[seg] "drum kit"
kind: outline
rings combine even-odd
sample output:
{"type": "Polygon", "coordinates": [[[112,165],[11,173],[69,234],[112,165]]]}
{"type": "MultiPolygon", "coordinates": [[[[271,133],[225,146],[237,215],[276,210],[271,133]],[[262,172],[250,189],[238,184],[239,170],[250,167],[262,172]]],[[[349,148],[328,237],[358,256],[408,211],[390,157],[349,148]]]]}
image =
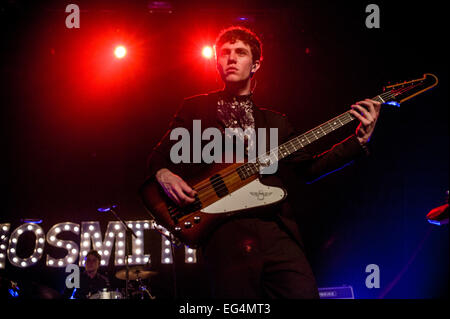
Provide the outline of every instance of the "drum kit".
{"type": "Polygon", "coordinates": [[[150,270],[146,267],[141,266],[129,267],[128,264],[128,253],[130,253],[131,241],[131,237],[138,238],[136,234],[120,216],[116,211],[117,205],[115,204],[108,204],[110,205],[102,206],[96,210],[100,212],[111,212],[115,217],[124,227],[126,234],[125,247],[126,255],[125,257],[126,265],[125,269],[118,271],[115,275],[115,277],[121,280],[125,280],[125,290],[123,294],[118,291],[112,291],[105,289],[88,297],[90,299],[156,299],[151,294],[148,288],[143,282],[143,280],[148,279],[158,273],[150,270]]]}
{"type": "Polygon", "coordinates": [[[128,288],[121,292],[117,290],[113,291],[106,288],[96,293],[89,296],[89,299],[156,299],[150,292],[149,287],[143,281],[158,274],[157,272],[149,270],[148,268],[140,266],[135,267],[128,267],[128,280],[127,277],[127,270],[125,269],[116,272],[115,277],[121,280],[125,280],[128,284],[128,288]]]}

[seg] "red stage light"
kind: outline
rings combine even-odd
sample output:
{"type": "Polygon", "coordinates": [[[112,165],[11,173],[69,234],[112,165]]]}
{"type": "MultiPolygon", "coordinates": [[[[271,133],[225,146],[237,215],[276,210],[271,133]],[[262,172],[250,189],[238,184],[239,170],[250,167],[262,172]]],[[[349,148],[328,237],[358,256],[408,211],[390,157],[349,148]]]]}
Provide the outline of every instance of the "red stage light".
{"type": "Polygon", "coordinates": [[[202,54],[204,57],[209,59],[212,58],[213,54],[213,50],[212,47],[208,46],[205,46],[202,51],[202,54]]]}
{"type": "Polygon", "coordinates": [[[120,59],[124,58],[127,52],[126,48],[123,46],[117,46],[114,51],[114,56],[115,54],[116,58],[120,59]]]}

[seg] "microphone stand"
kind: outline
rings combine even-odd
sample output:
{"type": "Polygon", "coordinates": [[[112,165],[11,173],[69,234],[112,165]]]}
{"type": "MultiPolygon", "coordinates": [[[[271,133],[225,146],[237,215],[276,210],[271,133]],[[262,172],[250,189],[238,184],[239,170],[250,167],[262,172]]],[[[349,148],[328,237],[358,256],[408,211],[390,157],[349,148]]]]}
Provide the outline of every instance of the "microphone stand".
{"type": "Polygon", "coordinates": [[[129,281],[129,268],[128,259],[130,252],[131,247],[130,242],[129,242],[132,237],[130,236],[135,236],[133,237],[137,238],[137,236],[132,229],[128,227],[128,226],[123,219],[119,216],[118,215],[114,209],[117,205],[113,205],[107,208],[101,208],[101,211],[109,211],[115,216],[117,220],[121,222],[125,229],[125,256],[126,278],[126,284],[125,291],[126,299],[130,298],[129,297],[128,291],[129,281]]]}

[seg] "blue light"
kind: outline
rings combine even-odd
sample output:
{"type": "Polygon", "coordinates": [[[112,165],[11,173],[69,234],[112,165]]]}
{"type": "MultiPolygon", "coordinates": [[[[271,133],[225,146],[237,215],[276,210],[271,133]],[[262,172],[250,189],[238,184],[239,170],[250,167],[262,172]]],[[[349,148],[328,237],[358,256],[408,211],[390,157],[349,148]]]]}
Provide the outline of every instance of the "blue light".
{"type": "Polygon", "coordinates": [[[235,18],[235,21],[240,22],[244,22],[251,23],[255,22],[255,18],[252,16],[239,16],[235,18]]]}
{"type": "Polygon", "coordinates": [[[400,103],[399,103],[395,101],[389,101],[382,104],[385,104],[393,106],[400,107],[400,103]]]}
{"type": "Polygon", "coordinates": [[[427,219],[429,223],[440,226],[444,225],[448,223],[448,219],[441,220],[437,220],[427,219]]]}
{"type": "Polygon", "coordinates": [[[70,298],[68,299],[75,299],[74,296],[77,289],[78,288],[74,288],[73,292],[70,298]]]}
{"type": "MultiPolygon", "coordinates": [[[[10,294],[13,298],[17,298],[19,295],[17,291],[13,289],[10,289],[8,290],[10,294]]],[[[17,290],[19,290],[18,287],[17,290]]]]}
{"type": "Polygon", "coordinates": [[[325,173],[322,175],[311,181],[306,182],[307,185],[312,184],[323,178],[340,170],[344,168],[353,164],[354,162],[355,161],[351,161],[332,171],[325,173]]]}
{"type": "Polygon", "coordinates": [[[22,222],[27,223],[36,224],[40,224],[42,223],[42,219],[21,219],[22,222]]]}
{"type": "Polygon", "coordinates": [[[98,208],[97,211],[102,212],[107,212],[111,210],[112,209],[117,207],[117,205],[113,205],[111,206],[107,206],[98,208]]]}

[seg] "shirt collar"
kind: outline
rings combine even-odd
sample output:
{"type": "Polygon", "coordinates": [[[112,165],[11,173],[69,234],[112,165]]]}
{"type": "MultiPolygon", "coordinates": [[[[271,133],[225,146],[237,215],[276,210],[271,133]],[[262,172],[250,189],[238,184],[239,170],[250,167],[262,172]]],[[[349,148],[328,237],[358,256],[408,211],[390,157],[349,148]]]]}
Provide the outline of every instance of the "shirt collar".
{"type": "Polygon", "coordinates": [[[222,91],[220,92],[220,96],[223,100],[230,101],[235,101],[242,102],[252,100],[253,94],[254,93],[250,93],[245,95],[233,95],[226,91],[222,91]]]}

